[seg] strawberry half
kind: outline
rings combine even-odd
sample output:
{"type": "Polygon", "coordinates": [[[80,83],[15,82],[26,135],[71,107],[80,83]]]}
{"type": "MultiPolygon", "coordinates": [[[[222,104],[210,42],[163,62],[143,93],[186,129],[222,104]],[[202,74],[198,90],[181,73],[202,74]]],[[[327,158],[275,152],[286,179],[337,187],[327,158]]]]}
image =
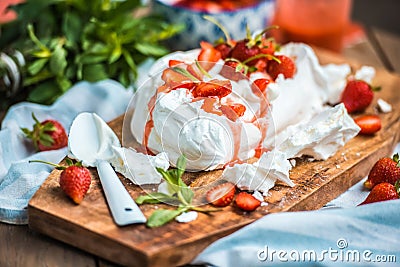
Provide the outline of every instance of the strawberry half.
{"type": "Polygon", "coordinates": [[[297,69],[295,64],[293,60],[289,57],[284,55],[277,55],[276,58],[278,60],[269,60],[268,62],[267,71],[273,80],[277,78],[279,74],[284,74],[282,75],[286,78],[292,78],[295,74],[297,69]]]}
{"type": "Polygon", "coordinates": [[[374,134],[380,130],[382,126],[380,117],[376,115],[364,115],[354,119],[355,122],[361,129],[359,133],[362,134],[366,135],[370,135],[374,134]]]}
{"type": "Polygon", "coordinates": [[[215,206],[222,207],[228,206],[232,201],[234,197],[235,191],[235,185],[229,182],[228,182],[216,186],[209,190],[206,195],[206,199],[207,201],[215,206]]]}
{"type": "Polygon", "coordinates": [[[360,205],[390,200],[400,199],[399,198],[400,191],[399,186],[399,181],[397,181],[394,185],[390,183],[381,183],[374,186],[370,193],[367,197],[360,205]]]}
{"type": "Polygon", "coordinates": [[[196,97],[206,97],[215,96],[219,98],[225,97],[226,96],[232,92],[232,85],[230,81],[228,80],[218,80],[214,79],[207,82],[202,82],[198,83],[194,89],[192,91],[193,96],[196,97]]]}
{"type": "Polygon", "coordinates": [[[235,202],[238,207],[243,210],[248,211],[253,211],[261,205],[261,202],[252,195],[246,192],[240,192],[236,197],[235,202]]]}
{"type": "Polygon", "coordinates": [[[21,128],[27,138],[31,139],[36,149],[40,151],[46,151],[59,149],[67,146],[68,142],[68,137],[64,128],[58,121],[49,119],[50,120],[45,120],[40,123],[35,116],[32,112],[32,117],[35,122],[34,126],[32,131],[26,128],[21,128]]]}
{"type": "Polygon", "coordinates": [[[393,158],[385,157],[378,160],[374,165],[370,171],[367,179],[364,184],[365,188],[372,189],[376,185],[380,183],[386,182],[390,183],[394,185],[396,181],[400,180],[400,171],[399,154],[394,154],[393,158]]]}

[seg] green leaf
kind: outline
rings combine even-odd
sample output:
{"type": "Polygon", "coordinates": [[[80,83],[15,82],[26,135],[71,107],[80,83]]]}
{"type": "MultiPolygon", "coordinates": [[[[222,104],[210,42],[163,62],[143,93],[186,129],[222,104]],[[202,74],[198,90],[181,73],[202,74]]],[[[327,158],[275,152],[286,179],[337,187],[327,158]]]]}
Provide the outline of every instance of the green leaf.
{"type": "Polygon", "coordinates": [[[176,197],[172,197],[166,194],[159,192],[155,192],[147,195],[141,196],[140,196],[135,200],[137,204],[152,204],[161,203],[161,202],[170,204],[175,203],[179,203],[179,201],[176,197]]]}
{"type": "Polygon", "coordinates": [[[59,44],[54,50],[49,62],[50,71],[54,74],[56,75],[60,75],[63,74],[68,64],[67,61],[66,56],[67,58],[67,51],[60,45],[59,44]]]}
{"type": "Polygon", "coordinates": [[[72,87],[72,83],[69,79],[64,76],[60,76],[56,78],[56,83],[57,81],[58,86],[61,90],[62,92],[66,92],[68,89],[72,87]]]}
{"type": "Polygon", "coordinates": [[[33,102],[49,104],[53,102],[61,93],[54,81],[47,81],[40,84],[36,87],[29,93],[28,100],[33,102]]]}
{"type": "Polygon", "coordinates": [[[29,65],[27,69],[29,74],[33,76],[37,75],[43,68],[46,64],[48,62],[48,58],[42,58],[34,61],[33,63],[29,65]]]}
{"type": "Polygon", "coordinates": [[[186,167],[186,157],[183,155],[181,155],[178,159],[176,164],[177,172],[177,178],[180,179],[181,179],[182,176],[185,171],[186,167]]]}
{"type": "Polygon", "coordinates": [[[163,225],[171,221],[176,217],[180,215],[180,214],[184,211],[179,209],[175,210],[158,209],[154,211],[148,219],[146,225],[149,227],[158,227],[163,225]]]}
{"type": "Polygon", "coordinates": [[[175,185],[179,185],[178,180],[172,175],[171,171],[165,171],[164,169],[156,167],[156,170],[163,176],[164,180],[165,180],[170,184],[175,185]]]}
{"type": "Polygon", "coordinates": [[[87,65],[83,65],[82,72],[82,79],[91,82],[96,82],[102,80],[109,78],[108,77],[106,70],[103,64],[89,64],[87,65]]]}
{"type": "Polygon", "coordinates": [[[141,53],[148,56],[155,56],[157,57],[162,56],[168,53],[168,50],[160,45],[148,43],[136,43],[134,47],[141,53]]]}
{"type": "Polygon", "coordinates": [[[194,193],[188,186],[184,185],[183,187],[182,185],[180,189],[181,193],[181,194],[184,199],[186,203],[186,204],[190,205],[193,199],[194,195],[194,193]]]}
{"type": "Polygon", "coordinates": [[[65,15],[64,13],[62,28],[66,38],[72,43],[77,43],[80,39],[80,37],[82,33],[82,19],[76,12],[70,11],[66,11],[65,15]]]}

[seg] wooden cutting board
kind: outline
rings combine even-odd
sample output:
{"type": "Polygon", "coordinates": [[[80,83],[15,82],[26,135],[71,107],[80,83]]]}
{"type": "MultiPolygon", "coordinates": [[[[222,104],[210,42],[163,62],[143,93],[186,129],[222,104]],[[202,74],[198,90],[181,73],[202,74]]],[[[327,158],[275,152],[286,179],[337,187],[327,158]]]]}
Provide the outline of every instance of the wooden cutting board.
{"type": "MultiPolygon", "coordinates": [[[[376,136],[358,136],[349,142],[332,157],[325,161],[298,160],[296,166],[289,175],[296,185],[293,189],[280,184],[272,188],[270,196],[265,200],[270,204],[250,213],[243,212],[232,205],[212,215],[199,214],[198,220],[185,224],[181,224],[174,221],[162,227],[151,229],[143,225],[132,225],[118,228],[111,218],[96,171],[92,169],[92,185],[84,201],[79,205],[73,204],[60,189],[58,182],[60,171],[56,170],[52,172],[29,202],[28,211],[30,228],[113,262],[128,266],[175,266],[188,263],[205,248],[214,241],[229,234],[269,213],[289,211],[316,210],[339,195],[367,175],[374,162],[381,157],[390,155],[395,145],[400,139],[400,77],[378,69],[374,84],[382,86],[382,91],[376,94],[373,105],[366,112],[376,114],[376,99],[381,98],[392,104],[394,110],[387,114],[380,114],[384,126],[376,136]]],[[[196,174],[186,174],[185,179],[197,185],[205,184],[220,177],[221,171],[196,174]]],[[[322,64],[349,62],[333,54],[317,51],[322,64]]],[[[133,185],[126,179],[120,177],[133,198],[144,194],[141,188],[133,185]]],[[[109,123],[111,127],[121,138],[123,118],[122,116],[109,123]]],[[[154,205],[142,205],[141,209],[148,217],[154,209],[154,205]]],[[[357,69],[359,65],[350,62],[357,69]]]]}

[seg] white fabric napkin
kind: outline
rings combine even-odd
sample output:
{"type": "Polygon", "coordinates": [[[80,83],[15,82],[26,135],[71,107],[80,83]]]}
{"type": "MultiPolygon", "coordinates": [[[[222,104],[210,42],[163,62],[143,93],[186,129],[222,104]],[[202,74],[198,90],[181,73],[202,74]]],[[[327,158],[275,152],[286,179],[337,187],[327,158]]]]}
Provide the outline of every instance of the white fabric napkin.
{"type": "Polygon", "coordinates": [[[16,104],[9,109],[2,123],[0,133],[0,221],[16,224],[27,224],[27,205],[30,199],[54,167],[45,164],[27,163],[32,159],[38,159],[56,163],[60,162],[67,154],[66,148],[53,151],[36,153],[32,145],[26,139],[20,128],[25,127],[31,129],[33,124],[31,113],[33,112],[40,121],[50,118],[58,120],[68,131],[73,119],[81,112],[95,112],[107,122],[124,113],[133,93],[133,90],[124,88],[121,84],[111,80],[105,80],[97,83],[79,82],[52,105],[48,106],[25,102],[16,104]]]}

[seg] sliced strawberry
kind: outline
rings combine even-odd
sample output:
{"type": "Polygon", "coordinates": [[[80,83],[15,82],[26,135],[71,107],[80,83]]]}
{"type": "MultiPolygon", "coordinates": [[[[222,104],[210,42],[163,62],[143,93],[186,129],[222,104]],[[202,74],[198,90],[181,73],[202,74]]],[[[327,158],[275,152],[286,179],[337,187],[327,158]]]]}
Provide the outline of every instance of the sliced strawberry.
{"type": "Polygon", "coordinates": [[[261,59],[257,59],[255,64],[254,65],[255,69],[256,69],[255,71],[261,72],[265,72],[267,67],[267,60],[264,58],[259,58],[261,59]]]}
{"type": "Polygon", "coordinates": [[[239,117],[243,116],[246,110],[246,108],[244,105],[237,103],[233,104],[227,105],[221,105],[220,109],[225,116],[232,121],[236,121],[239,117]]]}
{"type": "Polygon", "coordinates": [[[296,72],[296,66],[294,62],[290,57],[283,55],[279,55],[275,57],[281,62],[279,62],[275,60],[272,60],[268,61],[267,71],[270,75],[273,80],[275,80],[279,74],[283,74],[285,78],[292,78],[296,72]]]}
{"type": "Polygon", "coordinates": [[[240,192],[236,197],[235,201],[237,206],[241,209],[247,211],[253,211],[261,205],[261,202],[252,195],[246,192],[240,192]]]}
{"type": "Polygon", "coordinates": [[[170,61],[169,59],[169,65],[168,63],[169,67],[179,66],[178,65],[184,64],[184,63],[183,61],[171,59],[170,61]]]}
{"type": "Polygon", "coordinates": [[[207,201],[215,206],[221,207],[228,206],[232,201],[234,197],[235,191],[235,185],[229,182],[228,182],[216,186],[209,190],[206,195],[206,199],[207,201]]]}
{"type": "Polygon", "coordinates": [[[204,64],[204,62],[208,62],[215,63],[219,61],[222,57],[221,52],[213,47],[213,45],[207,42],[202,41],[200,44],[201,48],[201,50],[198,56],[198,60],[202,66],[206,71],[210,70],[215,64],[204,64]]]}
{"type": "Polygon", "coordinates": [[[164,70],[161,78],[166,83],[158,88],[158,92],[168,92],[168,91],[180,88],[184,88],[191,89],[193,88],[195,84],[193,80],[176,70],[180,67],[174,67],[172,68],[168,68],[164,70]]]}
{"type": "Polygon", "coordinates": [[[225,62],[223,67],[220,72],[221,75],[226,78],[231,80],[236,81],[243,79],[245,77],[244,73],[245,69],[243,68],[238,68],[239,64],[239,62],[229,60],[225,62]]]}
{"type": "Polygon", "coordinates": [[[235,112],[239,117],[243,116],[246,110],[246,107],[243,105],[239,103],[237,103],[229,105],[230,108],[235,111],[235,112]]]}
{"type": "Polygon", "coordinates": [[[376,115],[363,115],[354,119],[355,122],[361,129],[359,133],[362,134],[367,135],[371,135],[377,132],[381,129],[382,126],[380,117],[376,115]]]}
{"type": "Polygon", "coordinates": [[[200,82],[192,91],[193,96],[196,97],[205,97],[216,96],[220,98],[224,97],[231,93],[232,91],[232,85],[229,80],[218,80],[214,79],[207,82],[200,82]]]}
{"type": "Polygon", "coordinates": [[[262,78],[261,78],[254,81],[254,85],[258,86],[256,87],[258,88],[254,88],[253,93],[255,93],[257,96],[259,91],[261,91],[263,94],[266,90],[269,83],[270,85],[271,81],[270,79],[262,78]]]}

